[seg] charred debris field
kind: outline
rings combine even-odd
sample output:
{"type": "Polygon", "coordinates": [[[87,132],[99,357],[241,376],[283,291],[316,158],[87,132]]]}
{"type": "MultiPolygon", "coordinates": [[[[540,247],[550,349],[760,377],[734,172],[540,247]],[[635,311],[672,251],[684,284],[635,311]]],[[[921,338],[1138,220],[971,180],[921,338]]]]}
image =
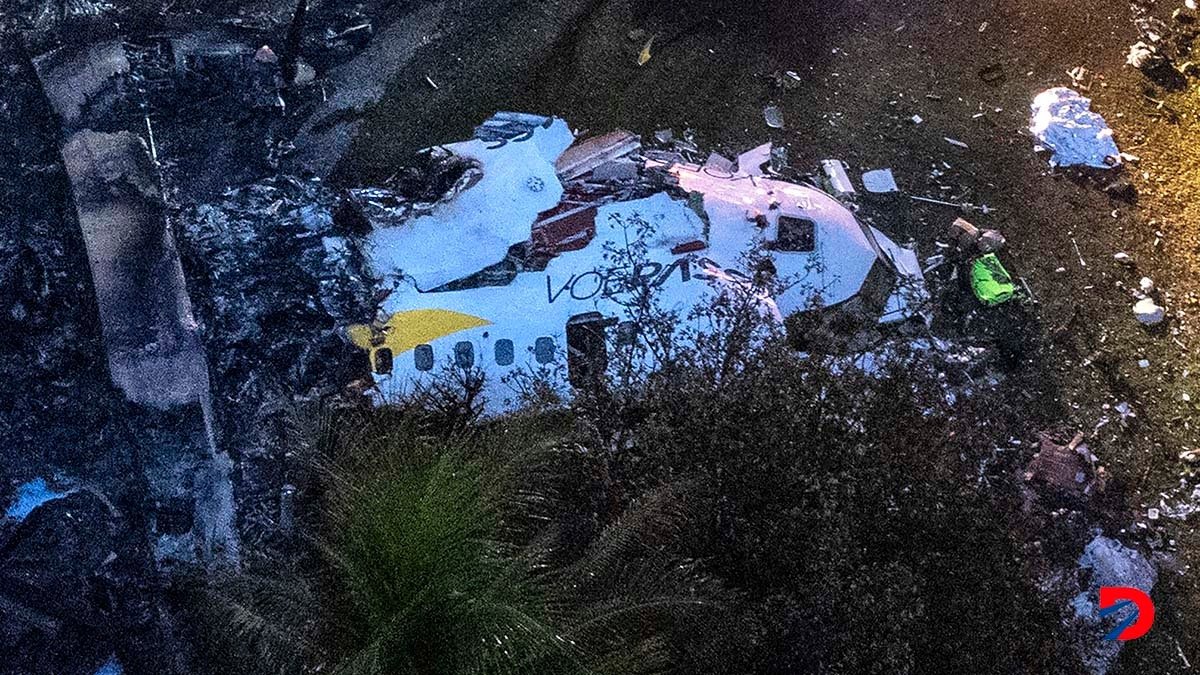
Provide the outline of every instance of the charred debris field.
{"type": "Polygon", "coordinates": [[[1099,0],[1086,6],[1025,0],[945,1],[486,0],[197,2],[0,0],[0,673],[220,673],[1182,673],[1200,667],[1199,392],[1200,362],[1200,12],[1191,0],[1099,0]]]}

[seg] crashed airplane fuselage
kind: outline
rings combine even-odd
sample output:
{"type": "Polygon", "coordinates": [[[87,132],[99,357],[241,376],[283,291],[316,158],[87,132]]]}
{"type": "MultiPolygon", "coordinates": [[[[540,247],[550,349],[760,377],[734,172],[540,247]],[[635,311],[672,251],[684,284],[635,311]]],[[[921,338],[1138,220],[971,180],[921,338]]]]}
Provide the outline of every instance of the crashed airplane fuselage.
{"type": "Polygon", "coordinates": [[[798,312],[817,311],[855,302],[886,324],[918,315],[925,288],[915,253],[897,245],[876,229],[861,225],[844,205],[818,189],[766,177],[753,165],[732,172],[660,158],[642,157],[630,189],[590,189],[590,175],[618,173],[604,167],[614,160],[600,149],[601,163],[563,186],[564,163],[578,173],[581,158],[566,151],[574,141],[562,120],[521,116],[497,117],[508,125],[497,133],[495,117],[472,141],[446,146],[446,150],[480,163],[483,180],[419,218],[374,230],[367,243],[367,255],[389,290],[377,324],[351,327],[350,338],[369,353],[376,385],[382,397],[404,396],[433,383],[450,369],[482,371],[487,411],[500,412],[518,404],[523,374],[541,373],[565,392],[576,378],[569,353],[579,351],[572,331],[601,329],[616,350],[639,333],[629,302],[631,291],[649,292],[656,307],[682,319],[726,291],[762,294],[761,274],[768,268],[775,293],[755,299],[762,312],[776,322],[798,312]],[[498,261],[512,246],[535,260],[499,282],[471,287],[456,282],[498,261]]]}

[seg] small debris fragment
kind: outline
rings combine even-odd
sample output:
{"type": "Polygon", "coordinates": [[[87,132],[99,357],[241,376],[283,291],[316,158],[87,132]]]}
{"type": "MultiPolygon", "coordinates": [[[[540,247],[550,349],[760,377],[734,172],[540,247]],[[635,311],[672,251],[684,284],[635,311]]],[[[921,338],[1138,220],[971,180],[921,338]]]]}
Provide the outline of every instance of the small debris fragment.
{"type": "Polygon", "coordinates": [[[982,81],[990,85],[996,85],[1002,82],[1007,78],[1003,66],[997,63],[985,67],[978,71],[978,75],[982,81]]]}
{"type": "Polygon", "coordinates": [[[977,245],[979,251],[983,253],[993,253],[1002,249],[1005,245],[1006,241],[1002,234],[996,230],[989,229],[982,232],[977,245]]]}
{"type": "Polygon", "coordinates": [[[764,108],[763,112],[765,121],[769,127],[780,129],[784,128],[784,120],[782,112],[778,106],[771,105],[764,108]]]}
{"type": "Polygon", "coordinates": [[[958,140],[948,137],[944,137],[944,140],[951,145],[957,147],[965,149],[969,149],[968,144],[958,140]]]}
{"type": "Polygon", "coordinates": [[[1139,282],[1139,287],[1143,293],[1148,294],[1152,293],[1155,289],[1155,285],[1152,279],[1148,277],[1142,277],[1139,282]]]}
{"type": "Polygon", "coordinates": [[[1160,63],[1161,59],[1156,52],[1154,48],[1144,42],[1140,41],[1130,47],[1126,60],[1127,65],[1144,71],[1152,68],[1160,63]]]}
{"type": "Polygon", "coordinates": [[[1150,326],[1159,324],[1165,319],[1165,308],[1159,305],[1152,298],[1143,298],[1134,304],[1133,311],[1138,321],[1144,325],[1150,326]]]}
{"type": "Polygon", "coordinates": [[[645,43],[637,59],[637,64],[639,67],[645,65],[651,58],[651,49],[656,35],[651,35],[645,43]]]}
{"type": "Polygon", "coordinates": [[[862,182],[865,190],[872,193],[884,193],[897,192],[899,189],[895,181],[893,173],[890,169],[879,169],[868,171],[862,174],[862,182]]]}
{"type": "Polygon", "coordinates": [[[267,45],[263,45],[255,52],[254,59],[257,63],[272,64],[278,63],[279,59],[273,50],[267,45]]]}
{"type": "Polygon", "coordinates": [[[735,171],[735,163],[729,159],[716,152],[711,152],[704,165],[705,169],[716,171],[723,174],[732,175],[735,171]]]}
{"type": "Polygon", "coordinates": [[[983,303],[988,306],[995,306],[1008,301],[1014,296],[1016,289],[1011,277],[995,254],[990,253],[977,259],[971,267],[971,283],[974,294],[983,303]]]}
{"type": "Polygon", "coordinates": [[[826,159],[821,162],[824,179],[831,193],[837,195],[847,195],[854,194],[856,191],[846,171],[846,166],[843,161],[836,159],[826,159]]]}

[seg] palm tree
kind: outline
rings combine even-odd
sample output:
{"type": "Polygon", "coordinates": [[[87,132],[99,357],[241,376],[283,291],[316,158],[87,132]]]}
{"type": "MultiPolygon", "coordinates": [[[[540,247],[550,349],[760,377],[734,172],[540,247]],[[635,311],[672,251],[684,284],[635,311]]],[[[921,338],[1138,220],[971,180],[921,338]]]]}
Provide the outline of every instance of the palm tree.
{"type": "Polygon", "coordinates": [[[310,542],[320,562],[317,575],[286,569],[244,574],[212,585],[212,609],[227,646],[252,671],[362,673],[522,673],[665,672],[680,666],[681,652],[716,643],[703,637],[716,630],[730,597],[688,562],[663,553],[662,543],[682,530],[687,518],[684,489],[662,488],[635,502],[612,522],[579,541],[579,527],[568,528],[562,513],[581,510],[570,493],[592,458],[555,444],[562,432],[544,419],[517,419],[447,441],[421,435],[415,426],[378,413],[345,426],[322,455],[333,459],[319,471],[328,492],[322,533],[310,542]]]}

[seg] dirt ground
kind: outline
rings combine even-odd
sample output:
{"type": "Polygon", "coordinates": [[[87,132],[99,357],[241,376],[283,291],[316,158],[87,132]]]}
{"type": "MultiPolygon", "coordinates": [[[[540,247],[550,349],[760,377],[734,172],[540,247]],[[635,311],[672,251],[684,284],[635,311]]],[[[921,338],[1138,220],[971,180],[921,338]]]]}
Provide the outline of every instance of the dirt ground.
{"type": "MultiPolygon", "coordinates": [[[[788,146],[793,167],[810,167],[825,157],[840,157],[856,170],[890,166],[906,193],[988,205],[994,211],[967,215],[978,226],[1000,229],[1009,240],[1005,264],[1027,282],[1038,303],[1028,308],[1041,332],[1029,339],[1045,345],[1004,388],[1028,425],[1010,432],[1027,439],[1045,425],[1060,423],[1089,432],[1120,401],[1129,401],[1138,416],[1128,431],[1113,423],[1099,430],[1092,447],[1116,480],[1128,487],[1132,516],[1146,523],[1146,509],[1180,482],[1179,451],[1200,446],[1196,432],[1200,337],[1190,315],[1196,310],[1200,256],[1200,132],[1200,89],[1163,93],[1123,61],[1137,34],[1127,0],[1073,3],[1026,0],[888,0],[842,0],[838,2],[695,2],[647,9],[634,0],[500,2],[452,7],[443,33],[417,54],[404,79],[393,83],[382,103],[369,111],[363,134],[337,174],[367,183],[387,177],[404,153],[431,142],[459,139],[494,110],[508,108],[563,116],[582,132],[626,128],[650,137],[656,129],[694,130],[700,145],[733,154],[768,140],[788,146]],[[1067,72],[1080,65],[1092,72],[1088,94],[1113,127],[1120,147],[1142,158],[1125,172],[1140,193],[1135,205],[1116,200],[1090,182],[1052,173],[1026,130],[1030,100],[1046,87],[1072,84],[1067,72]],[[1130,292],[1142,275],[1151,277],[1165,293],[1170,320],[1162,330],[1146,331],[1134,320],[1130,292]],[[782,107],[787,127],[768,129],[761,110],[769,103],[782,107]],[[780,90],[770,76],[779,70],[799,73],[798,86],[780,90]],[[649,35],[655,35],[650,62],[638,68],[635,57],[649,35]],[[998,64],[1004,80],[988,84],[978,71],[998,64]],[[1137,269],[1126,269],[1112,259],[1121,250],[1135,257],[1137,269]],[[419,78],[426,75],[439,84],[436,91],[419,78]]],[[[1164,569],[1154,595],[1159,609],[1155,631],[1127,648],[1119,672],[1174,672],[1200,660],[1200,586],[1189,565],[1200,557],[1200,537],[1187,523],[1173,523],[1162,532],[1179,558],[1178,570],[1164,569]]],[[[922,259],[935,253],[932,241],[957,214],[954,209],[911,204],[890,231],[897,239],[916,239],[922,259]]],[[[1003,336],[960,323],[954,328],[983,341],[1003,336]]],[[[1177,3],[1163,0],[1159,12],[1168,16],[1177,3]]]]}

